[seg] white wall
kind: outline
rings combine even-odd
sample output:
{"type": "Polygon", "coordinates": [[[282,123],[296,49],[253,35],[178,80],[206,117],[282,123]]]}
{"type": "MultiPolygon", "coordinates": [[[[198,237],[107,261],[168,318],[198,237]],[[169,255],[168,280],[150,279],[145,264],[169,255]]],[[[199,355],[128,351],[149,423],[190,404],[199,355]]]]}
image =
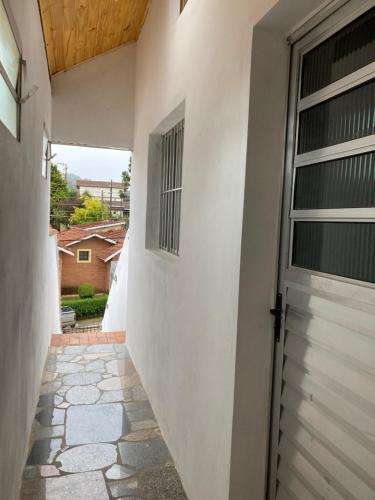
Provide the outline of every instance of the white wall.
{"type": "Polygon", "coordinates": [[[50,85],[37,0],[5,0],[12,17],[26,63],[24,70],[23,89],[24,94],[35,84],[39,87],[38,92],[22,106],[21,125],[21,142],[14,139],[5,127],[0,123],[0,272],[0,316],[1,320],[0,349],[0,493],[1,499],[18,500],[22,471],[28,452],[29,434],[37,402],[42,371],[50,338],[53,318],[47,313],[46,292],[48,276],[46,272],[50,239],[48,235],[49,213],[49,181],[41,176],[43,121],[50,131],[51,100],[50,85]]]}
{"type": "Polygon", "coordinates": [[[149,395],[164,435],[174,457],[190,500],[228,500],[232,421],[243,198],[246,156],[252,19],[257,17],[262,8],[247,0],[227,2],[189,0],[182,15],[178,16],[178,0],[152,1],[146,23],[137,48],[135,135],[132,177],[132,240],[130,250],[128,309],[128,345],[149,395]],[[185,99],[186,101],[181,233],[181,255],[177,258],[145,249],[147,158],[149,134],[185,99]]]}
{"type": "Polygon", "coordinates": [[[48,240],[47,261],[45,262],[44,269],[45,275],[42,280],[45,285],[45,295],[44,299],[45,317],[46,322],[45,329],[48,332],[55,334],[61,333],[60,306],[60,289],[61,289],[59,277],[59,262],[57,237],[55,234],[51,234],[48,240]]]}
{"type": "Polygon", "coordinates": [[[53,117],[52,137],[54,142],[58,143],[124,149],[133,149],[135,54],[136,48],[135,44],[129,44],[103,54],[52,77],[53,117]]]}
{"type": "Polygon", "coordinates": [[[226,2],[189,0],[182,15],[178,15],[178,0],[151,1],[149,13],[137,47],[136,98],[131,210],[132,238],[130,246],[127,334],[127,342],[181,476],[190,500],[262,499],[265,491],[272,337],[272,322],[268,314],[275,290],[278,227],[288,65],[286,34],[289,28],[319,4],[321,0],[266,0],[226,2]],[[186,103],[180,254],[178,258],[145,248],[149,134],[185,99],[186,103]],[[271,31],[257,47],[257,63],[252,65],[252,29],[269,11],[271,15],[263,29],[271,31]],[[273,74],[268,58],[277,65],[273,74]],[[257,129],[257,119],[262,120],[262,109],[266,115],[257,129]],[[260,73],[250,79],[251,68],[260,73]],[[266,125],[274,128],[269,136],[266,125]]]}
{"type": "Polygon", "coordinates": [[[128,280],[129,245],[130,238],[130,234],[128,230],[125,239],[118,263],[116,267],[115,276],[112,282],[108,299],[107,305],[102,323],[102,332],[126,331],[127,325],[127,302],[128,280]]]}

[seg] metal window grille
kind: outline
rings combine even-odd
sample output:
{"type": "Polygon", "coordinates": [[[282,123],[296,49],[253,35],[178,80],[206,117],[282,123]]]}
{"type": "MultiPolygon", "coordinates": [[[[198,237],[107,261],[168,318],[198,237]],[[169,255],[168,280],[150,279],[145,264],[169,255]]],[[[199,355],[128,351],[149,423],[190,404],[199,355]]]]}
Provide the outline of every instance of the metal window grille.
{"type": "Polygon", "coordinates": [[[164,250],[178,256],[179,252],[180,226],[181,200],[182,188],[182,165],[183,153],[184,131],[184,119],[162,136],[161,186],[160,213],[159,242],[159,247],[164,250]]]}

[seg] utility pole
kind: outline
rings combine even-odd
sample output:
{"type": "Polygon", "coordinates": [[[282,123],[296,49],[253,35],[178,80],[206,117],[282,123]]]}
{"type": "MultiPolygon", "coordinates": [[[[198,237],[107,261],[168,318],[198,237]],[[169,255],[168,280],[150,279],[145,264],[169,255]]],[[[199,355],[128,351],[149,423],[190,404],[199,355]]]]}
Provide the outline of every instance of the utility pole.
{"type": "Polygon", "coordinates": [[[112,220],[112,191],[113,189],[112,180],[111,178],[110,185],[110,220],[112,220]]]}
{"type": "Polygon", "coordinates": [[[101,220],[103,220],[104,216],[103,211],[103,207],[104,199],[103,190],[101,190],[101,220]]]}
{"type": "Polygon", "coordinates": [[[68,167],[67,163],[58,162],[57,165],[59,165],[63,167],[65,180],[67,183],[67,175],[68,167]]]}

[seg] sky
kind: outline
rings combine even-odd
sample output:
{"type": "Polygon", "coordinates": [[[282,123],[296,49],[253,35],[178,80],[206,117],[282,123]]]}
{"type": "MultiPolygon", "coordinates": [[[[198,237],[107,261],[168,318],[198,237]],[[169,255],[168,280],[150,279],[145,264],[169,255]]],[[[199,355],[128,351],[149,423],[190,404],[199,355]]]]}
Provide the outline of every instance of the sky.
{"type": "MultiPolygon", "coordinates": [[[[52,154],[56,154],[52,161],[56,164],[62,163],[66,163],[68,167],[68,173],[73,173],[84,179],[111,181],[110,180],[121,182],[121,172],[128,169],[129,158],[131,154],[129,151],[123,151],[85,147],[57,145],[52,144],[52,154]]],[[[61,165],[57,165],[61,171],[64,167],[61,165]]]]}

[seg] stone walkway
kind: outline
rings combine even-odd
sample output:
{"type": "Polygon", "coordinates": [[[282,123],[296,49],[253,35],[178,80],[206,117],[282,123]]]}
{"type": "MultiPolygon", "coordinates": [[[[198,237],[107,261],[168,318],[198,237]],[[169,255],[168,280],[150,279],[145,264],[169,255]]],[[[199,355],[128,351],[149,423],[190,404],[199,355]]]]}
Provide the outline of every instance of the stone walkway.
{"type": "Polygon", "coordinates": [[[124,344],[92,344],[88,345],[52,346],[46,364],[34,428],[32,446],[25,469],[21,500],[104,500],[108,499],[145,500],[187,500],[171,457],[162,437],[146,394],[124,344]]]}

